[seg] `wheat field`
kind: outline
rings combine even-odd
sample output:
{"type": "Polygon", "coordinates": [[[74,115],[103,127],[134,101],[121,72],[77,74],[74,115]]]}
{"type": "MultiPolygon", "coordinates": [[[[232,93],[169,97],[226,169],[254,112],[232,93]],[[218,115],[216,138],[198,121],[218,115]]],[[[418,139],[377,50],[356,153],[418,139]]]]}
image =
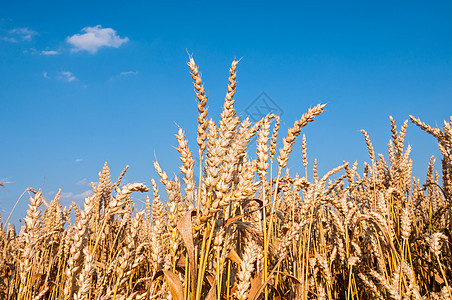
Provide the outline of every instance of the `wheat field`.
{"type": "Polygon", "coordinates": [[[311,108],[284,134],[279,132],[280,118],[272,113],[255,123],[238,117],[234,108],[237,60],[232,61],[224,104],[218,125],[208,115],[207,98],[202,79],[194,59],[190,56],[188,65],[196,94],[198,107],[197,154],[200,158],[199,169],[194,168],[194,159],[182,128],[176,134],[181,163],[181,177],[170,178],[156,161],[154,165],[165,191],[159,191],[156,182],[120,184],[127,168],[113,181],[107,163],[99,174],[99,182],[92,183],[93,195],[86,198],[82,206],[61,207],[60,192],[52,199],[45,199],[41,192],[31,188],[28,209],[24,214],[24,224],[18,232],[8,221],[0,224],[0,299],[196,299],[266,299],[452,299],[452,222],[452,118],[444,123],[443,128],[433,128],[410,115],[410,121],[435,138],[442,155],[438,173],[435,166],[436,160],[433,156],[426,171],[426,183],[412,176],[411,148],[404,143],[408,119],[398,128],[394,119],[390,118],[391,138],[386,155],[375,154],[369,135],[362,130],[369,157],[361,174],[358,170],[358,163],[345,163],[323,174],[318,174],[316,161],[313,166],[308,165],[306,137],[301,130],[325,109],[323,103],[311,108]],[[291,177],[287,168],[288,159],[297,138],[301,139],[304,173],[291,177]],[[138,210],[131,199],[131,193],[148,193],[145,210],[138,210]],[[277,149],[278,140],[282,147],[277,149]]]}

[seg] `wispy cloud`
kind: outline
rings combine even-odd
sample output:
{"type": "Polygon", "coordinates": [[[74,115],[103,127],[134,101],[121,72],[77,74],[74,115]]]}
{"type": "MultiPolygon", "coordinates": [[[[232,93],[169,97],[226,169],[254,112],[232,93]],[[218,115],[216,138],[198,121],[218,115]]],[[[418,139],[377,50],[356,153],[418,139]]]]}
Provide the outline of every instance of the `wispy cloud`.
{"type": "Polygon", "coordinates": [[[39,54],[46,55],[58,55],[59,53],[58,51],[54,50],[44,50],[39,54]]]}
{"type": "Polygon", "coordinates": [[[64,192],[61,194],[61,198],[63,199],[76,200],[80,200],[84,199],[89,196],[93,194],[93,191],[91,190],[87,190],[85,191],[77,194],[70,192],[64,192]]]}
{"type": "Polygon", "coordinates": [[[127,72],[123,72],[119,73],[119,77],[134,75],[136,75],[139,73],[136,71],[125,71],[127,72]]]}
{"type": "Polygon", "coordinates": [[[91,186],[90,181],[86,178],[84,178],[80,180],[75,184],[79,185],[86,186],[91,186]]]}
{"type": "Polygon", "coordinates": [[[62,71],[64,72],[59,72],[58,80],[59,79],[68,82],[72,82],[76,80],[77,79],[73,74],[72,72],[66,71],[62,71]]]}
{"type": "Polygon", "coordinates": [[[136,71],[123,71],[125,72],[120,72],[120,73],[116,75],[111,77],[109,80],[114,80],[119,78],[123,78],[137,75],[140,72],[136,71]]]}
{"type": "Polygon", "coordinates": [[[2,36],[1,35],[0,40],[2,40],[7,42],[16,43],[19,41],[16,38],[7,36],[2,36]]]}
{"type": "Polygon", "coordinates": [[[85,51],[95,54],[101,47],[112,47],[117,48],[129,40],[127,37],[123,38],[117,35],[115,30],[111,28],[103,28],[99,25],[92,27],[86,27],[81,30],[82,34],[76,34],[72,36],[66,38],[67,43],[68,43],[73,47],[72,52],[85,51]]]}
{"type": "Polygon", "coordinates": [[[79,158],[75,159],[75,162],[79,162],[83,161],[83,158],[79,158]]]}
{"type": "Polygon", "coordinates": [[[1,38],[4,40],[10,42],[28,41],[32,40],[33,36],[35,36],[39,34],[35,31],[28,28],[15,28],[8,31],[8,36],[4,37],[1,38]]]}
{"type": "Polygon", "coordinates": [[[27,50],[22,51],[24,52],[22,53],[28,53],[32,55],[42,55],[51,56],[60,54],[60,52],[56,50],[45,50],[39,51],[35,48],[31,48],[27,50]]]}
{"type": "Polygon", "coordinates": [[[0,178],[0,182],[3,184],[10,184],[15,182],[9,180],[9,178],[2,178],[4,179],[0,178]]]}

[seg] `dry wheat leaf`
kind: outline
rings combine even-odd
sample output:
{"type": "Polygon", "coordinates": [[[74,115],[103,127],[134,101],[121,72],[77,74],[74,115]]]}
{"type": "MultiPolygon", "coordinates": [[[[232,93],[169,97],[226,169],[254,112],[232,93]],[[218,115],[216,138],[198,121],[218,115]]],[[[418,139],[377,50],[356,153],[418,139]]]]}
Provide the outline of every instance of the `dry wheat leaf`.
{"type": "Polygon", "coordinates": [[[196,211],[192,210],[188,211],[182,216],[177,225],[177,228],[179,231],[186,247],[188,255],[190,271],[190,279],[191,277],[190,288],[195,291],[196,274],[195,271],[195,254],[193,238],[193,231],[192,216],[196,215],[196,211]]]}
{"type": "Polygon", "coordinates": [[[186,256],[182,254],[181,255],[177,262],[176,266],[180,268],[185,268],[186,266],[186,256]]]}
{"type": "Polygon", "coordinates": [[[258,297],[256,297],[256,296],[259,291],[262,284],[262,280],[263,276],[262,272],[261,272],[251,280],[251,287],[248,296],[248,300],[252,300],[258,297]]]}
{"type": "Polygon", "coordinates": [[[206,275],[207,280],[208,280],[211,287],[205,299],[208,300],[216,300],[217,298],[217,291],[216,278],[212,275],[208,273],[206,275]]]}
{"type": "Polygon", "coordinates": [[[34,282],[40,279],[44,279],[46,275],[45,273],[37,273],[39,274],[34,274],[31,279],[32,284],[36,283],[34,282]]]}
{"type": "MultiPolygon", "coordinates": [[[[262,279],[256,282],[252,282],[252,284],[250,292],[248,298],[248,300],[257,300],[260,295],[264,290],[265,286],[267,286],[269,282],[285,257],[285,255],[282,255],[279,259],[277,263],[269,275],[268,274],[267,280],[263,283],[261,283],[262,279]]],[[[260,277],[263,274],[259,274],[260,277]]],[[[254,278],[253,281],[255,280],[254,278]]]]}
{"type": "Polygon", "coordinates": [[[230,225],[236,221],[239,220],[245,216],[246,215],[237,215],[239,216],[232,217],[227,220],[224,226],[226,227],[230,225]]]}
{"type": "Polygon", "coordinates": [[[172,272],[164,270],[163,273],[167,281],[168,286],[170,290],[171,295],[173,300],[183,300],[184,298],[184,293],[182,284],[178,276],[172,272]]]}
{"type": "Polygon", "coordinates": [[[241,259],[237,253],[234,249],[231,249],[231,250],[228,255],[228,258],[232,261],[236,263],[238,265],[240,265],[242,260],[241,259]]]}
{"type": "MultiPolygon", "coordinates": [[[[246,216],[244,215],[246,214],[242,214],[230,218],[227,220],[224,226],[226,227],[239,220],[246,216]]],[[[254,198],[255,199],[248,199],[243,202],[243,206],[245,207],[252,201],[254,201],[258,203],[259,204],[259,208],[254,211],[251,212],[254,212],[259,210],[263,207],[263,203],[262,200],[254,198]]]]}

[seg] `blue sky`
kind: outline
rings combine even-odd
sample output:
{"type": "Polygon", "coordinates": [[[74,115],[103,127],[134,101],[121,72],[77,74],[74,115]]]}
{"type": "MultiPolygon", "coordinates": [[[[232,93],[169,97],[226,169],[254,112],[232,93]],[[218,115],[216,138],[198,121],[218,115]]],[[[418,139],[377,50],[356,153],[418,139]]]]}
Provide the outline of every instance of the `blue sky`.
{"type": "MultiPolygon", "coordinates": [[[[215,3],[194,1],[190,2],[56,1],[1,1],[0,6],[0,124],[2,139],[0,150],[0,179],[8,183],[0,191],[0,213],[4,222],[14,203],[27,187],[41,188],[46,197],[51,198],[60,187],[63,191],[63,203],[81,202],[106,160],[111,168],[113,178],[117,177],[125,165],[131,165],[124,181],[149,183],[151,178],[157,178],[152,163],[156,158],[169,174],[178,173],[179,163],[174,135],[177,131],[176,123],[186,130],[192,151],[196,149],[196,101],[186,62],[188,58],[187,52],[192,53],[202,73],[209,100],[210,116],[218,120],[227,86],[228,67],[234,58],[242,58],[238,66],[236,109],[243,117],[247,117],[247,108],[264,91],[281,110],[284,133],[310,106],[327,102],[326,112],[306,128],[310,166],[316,157],[321,174],[345,161],[368,161],[366,147],[360,129],[368,130],[377,153],[386,153],[386,146],[390,137],[389,116],[393,116],[400,126],[410,113],[433,125],[440,124],[452,114],[452,5],[450,1],[381,1],[372,3],[360,1],[234,2],[215,3]]],[[[434,139],[410,124],[406,140],[413,146],[414,174],[423,178],[429,157],[438,153],[434,139]]],[[[301,171],[301,141],[298,142],[288,164],[292,174],[301,171]]],[[[28,197],[24,196],[12,218],[13,223],[24,216],[28,197]]]]}

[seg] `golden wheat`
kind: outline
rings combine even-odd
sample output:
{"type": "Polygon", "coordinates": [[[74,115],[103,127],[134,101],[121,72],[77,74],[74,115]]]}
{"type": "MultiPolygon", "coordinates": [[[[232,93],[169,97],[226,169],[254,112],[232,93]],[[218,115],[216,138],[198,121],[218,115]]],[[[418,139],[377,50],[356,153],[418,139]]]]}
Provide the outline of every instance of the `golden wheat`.
{"type": "Polygon", "coordinates": [[[411,147],[404,144],[408,120],[398,130],[394,118],[390,118],[391,139],[388,144],[388,155],[375,154],[369,135],[362,129],[371,162],[363,162],[364,170],[358,173],[358,163],[345,163],[321,175],[315,158],[312,170],[308,170],[307,139],[303,133],[301,162],[305,174],[290,176],[287,164],[296,139],[306,125],[323,112],[324,104],[311,107],[288,131],[275,158],[281,118],[271,113],[254,124],[247,119],[241,121],[234,108],[238,60],[231,64],[224,105],[218,124],[208,117],[207,98],[198,67],[190,55],[188,64],[197,99],[198,115],[197,141],[199,158],[199,181],[195,180],[194,160],[183,131],[180,127],[176,135],[180,157],[182,178],[170,178],[157,162],[153,163],[168,196],[162,196],[153,178],[150,183],[153,197],[146,197],[146,208],[138,211],[130,196],[136,192],[147,193],[150,189],[143,183],[120,184],[128,165],[113,184],[108,166],[104,164],[97,183],[92,183],[93,195],[86,198],[82,207],[74,203],[67,209],[59,204],[61,190],[50,202],[38,191],[27,189],[32,194],[23,225],[18,234],[11,223],[0,224],[0,299],[251,299],[451,299],[452,259],[452,117],[441,129],[432,127],[411,116],[412,122],[436,138],[443,157],[440,172],[435,170],[435,158],[430,159],[425,185],[412,176],[411,147]],[[257,136],[256,147],[250,146],[253,136],[257,136]]]}

